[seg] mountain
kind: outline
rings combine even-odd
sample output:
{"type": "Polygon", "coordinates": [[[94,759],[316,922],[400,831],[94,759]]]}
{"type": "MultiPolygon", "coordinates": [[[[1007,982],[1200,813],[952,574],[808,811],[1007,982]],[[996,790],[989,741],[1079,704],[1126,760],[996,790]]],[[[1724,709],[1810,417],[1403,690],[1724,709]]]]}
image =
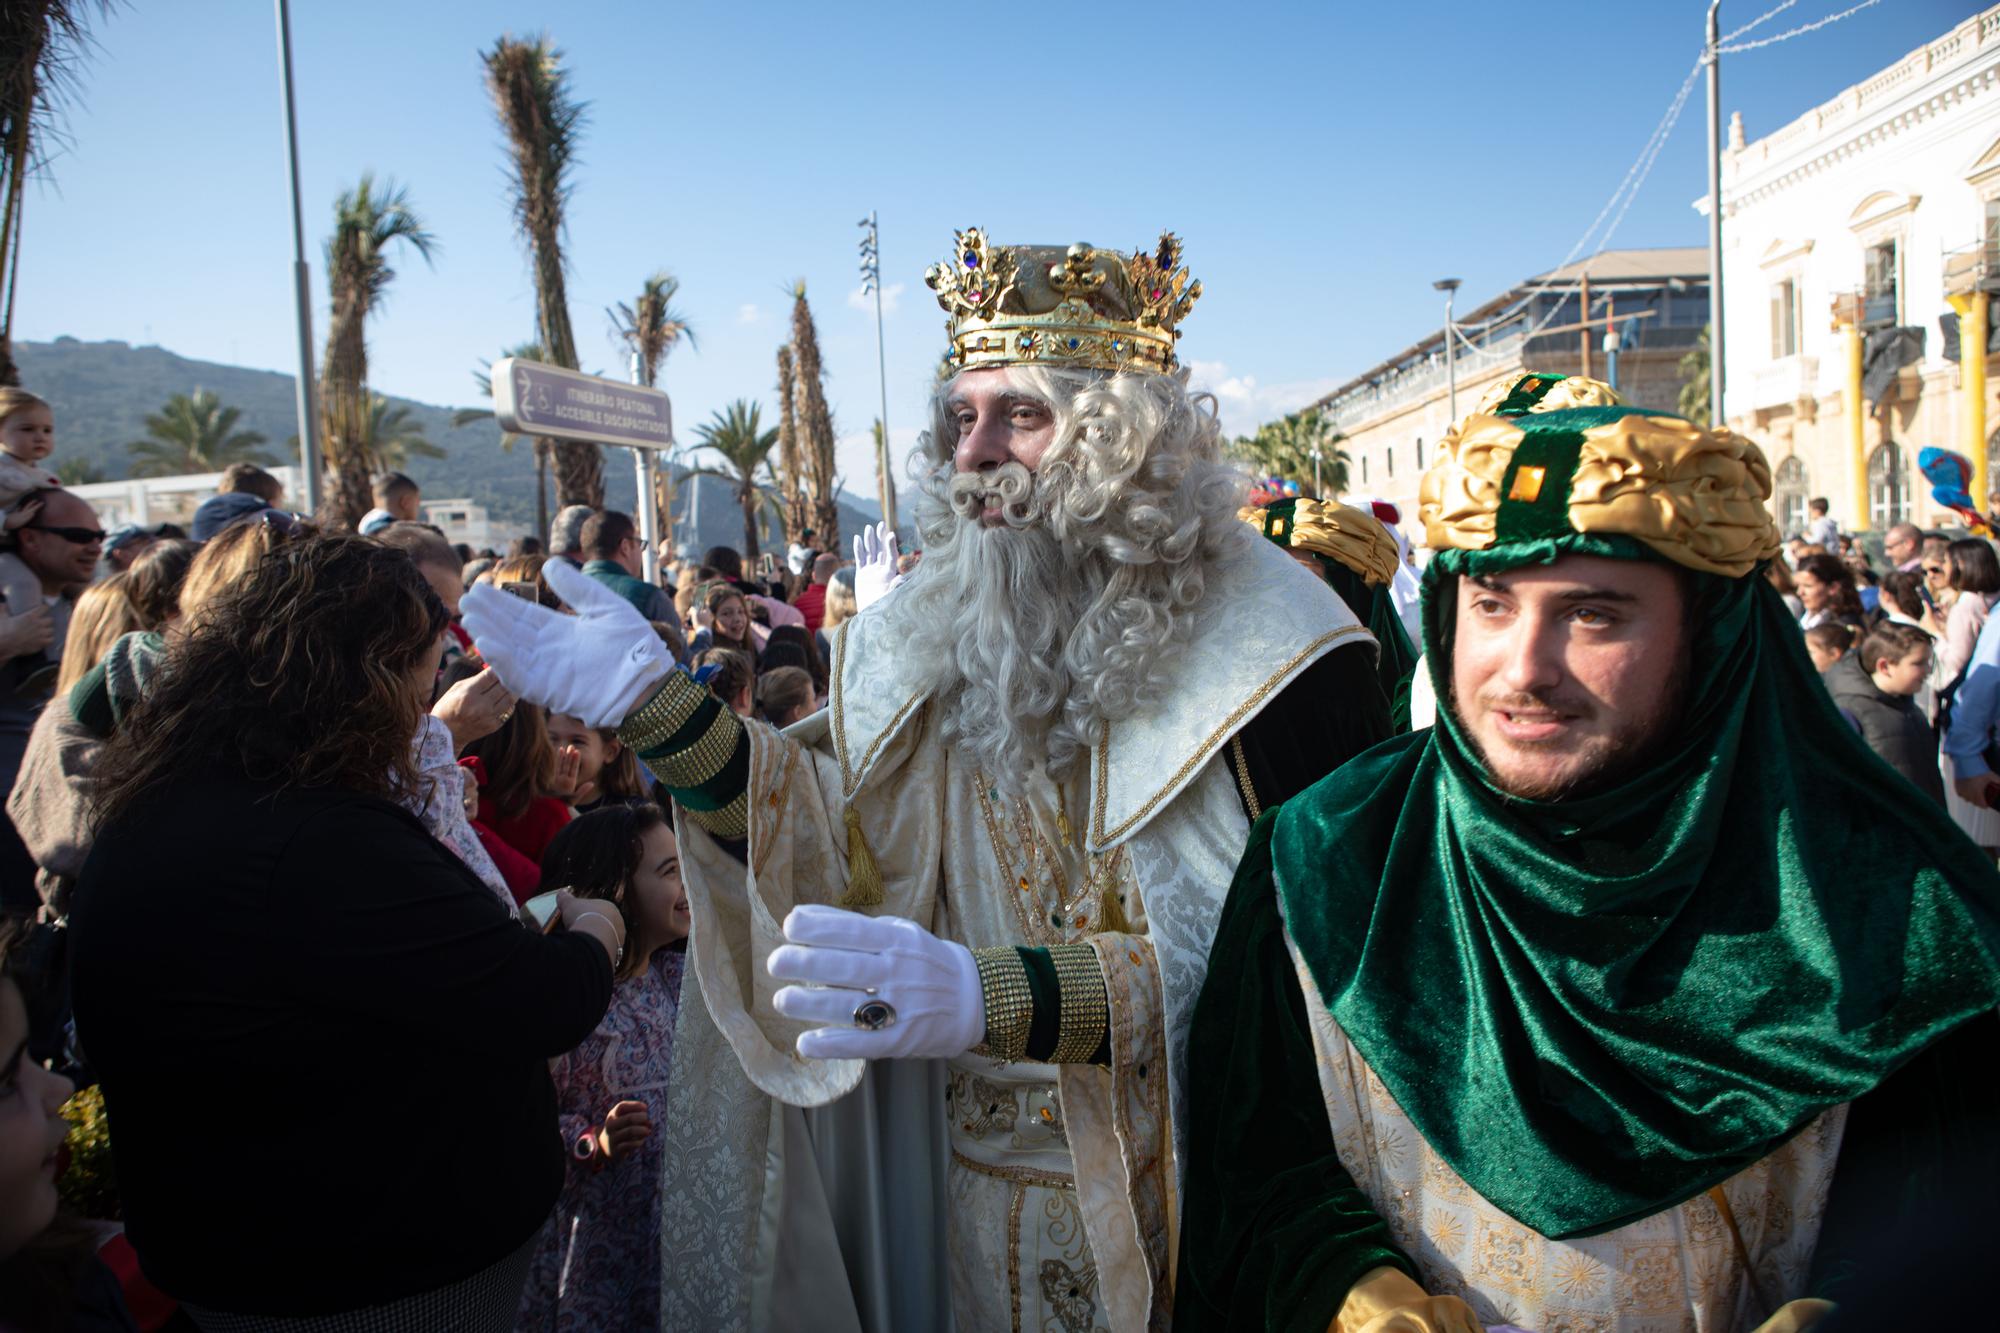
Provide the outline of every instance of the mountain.
{"type": "MultiPolygon", "coordinates": [[[[291,375],[186,358],[159,347],[61,337],[45,343],[23,342],[13,345],[23,385],[53,403],[57,422],[57,445],[49,466],[78,458],[96,465],[109,480],[128,476],[127,442],[145,438],[144,421],[174,394],[207,388],[241,412],[240,428],[264,434],[268,453],[290,462],[286,443],[297,431],[294,379],[291,375]]],[[[525,441],[510,451],[501,448],[499,427],[489,419],[454,428],[451,408],[391,397],[391,403],[408,407],[427,438],[449,454],[445,459],[413,459],[406,470],[432,499],[465,498],[486,507],[500,531],[534,531],[534,458],[525,441]]],[[[701,477],[700,534],[683,538],[699,547],[741,544],[742,523],[732,488],[718,478],[701,477]]],[[[611,507],[630,511],[637,488],[630,453],[618,448],[605,453],[606,499],[611,507]]],[[[840,507],[844,540],[880,517],[879,507],[871,498],[843,496],[840,507]]]]}

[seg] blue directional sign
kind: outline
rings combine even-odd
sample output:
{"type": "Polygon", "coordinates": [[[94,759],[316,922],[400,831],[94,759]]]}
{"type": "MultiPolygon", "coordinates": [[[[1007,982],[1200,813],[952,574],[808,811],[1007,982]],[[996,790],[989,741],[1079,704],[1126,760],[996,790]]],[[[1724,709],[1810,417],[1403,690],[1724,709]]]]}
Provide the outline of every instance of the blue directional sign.
{"type": "Polygon", "coordinates": [[[664,392],[517,358],[503,358],[492,365],[491,376],[496,417],[503,430],[517,434],[653,450],[670,448],[673,444],[670,400],[664,392]]]}

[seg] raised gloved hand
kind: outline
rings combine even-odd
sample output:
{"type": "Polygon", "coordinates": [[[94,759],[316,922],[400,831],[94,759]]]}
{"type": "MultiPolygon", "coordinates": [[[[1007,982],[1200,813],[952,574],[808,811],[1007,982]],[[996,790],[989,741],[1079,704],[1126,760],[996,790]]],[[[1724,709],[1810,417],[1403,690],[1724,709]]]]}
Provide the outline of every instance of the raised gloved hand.
{"type": "Polygon", "coordinates": [[[855,566],[855,591],[857,610],[865,610],[884,596],[903,580],[897,569],[899,554],[897,534],[884,523],[866,525],[853,542],[855,566]]]}
{"type": "Polygon", "coordinates": [[[942,940],[909,919],[891,916],[871,917],[829,906],[806,905],[794,908],[783,923],[787,944],[773,951],[766,964],[773,978],[812,985],[788,985],[775,992],[775,1008],[789,1018],[828,1025],[800,1034],[796,1044],[799,1055],[817,1059],[872,1059],[958,1056],[985,1038],[985,1009],[977,966],[968,948],[942,940]]]}
{"type": "Polygon", "coordinates": [[[558,559],[543,566],[543,575],[560,600],[577,614],[566,615],[482,584],[467,591],[461,603],[463,622],[481,655],[514,693],[551,711],[574,716],[593,727],[617,727],[633,712],[674,665],[657,633],[632,605],[594,578],[558,559]]]}

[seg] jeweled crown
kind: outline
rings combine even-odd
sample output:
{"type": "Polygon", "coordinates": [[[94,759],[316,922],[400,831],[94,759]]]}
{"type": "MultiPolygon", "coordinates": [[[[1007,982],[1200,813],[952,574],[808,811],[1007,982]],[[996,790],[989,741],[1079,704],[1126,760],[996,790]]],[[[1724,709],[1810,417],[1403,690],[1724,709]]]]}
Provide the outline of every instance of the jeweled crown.
{"type": "Polygon", "coordinates": [[[1179,367],[1174,350],[1182,322],[1201,293],[1201,283],[1188,279],[1178,236],[1163,232],[1156,249],[1128,255],[1080,243],[1067,247],[993,246],[980,228],[957,232],[954,255],[927,270],[925,279],[948,315],[946,365],[952,370],[1014,364],[1170,373],[1179,367]]]}

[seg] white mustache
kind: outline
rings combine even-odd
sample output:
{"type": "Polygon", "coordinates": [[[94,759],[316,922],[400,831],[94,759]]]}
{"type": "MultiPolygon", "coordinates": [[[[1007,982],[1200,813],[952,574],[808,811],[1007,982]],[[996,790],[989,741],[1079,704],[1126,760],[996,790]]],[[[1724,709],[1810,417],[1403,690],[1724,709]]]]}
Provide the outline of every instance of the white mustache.
{"type": "Polygon", "coordinates": [[[977,520],[988,504],[997,504],[1004,519],[1012,526],[1024,526],[1034,521],[1034,474],[1023,464],[1014,459],[992,469],[977,472],[953,474],[948,482],[947,495],[952,511],[963,520],[977,520]]]}

